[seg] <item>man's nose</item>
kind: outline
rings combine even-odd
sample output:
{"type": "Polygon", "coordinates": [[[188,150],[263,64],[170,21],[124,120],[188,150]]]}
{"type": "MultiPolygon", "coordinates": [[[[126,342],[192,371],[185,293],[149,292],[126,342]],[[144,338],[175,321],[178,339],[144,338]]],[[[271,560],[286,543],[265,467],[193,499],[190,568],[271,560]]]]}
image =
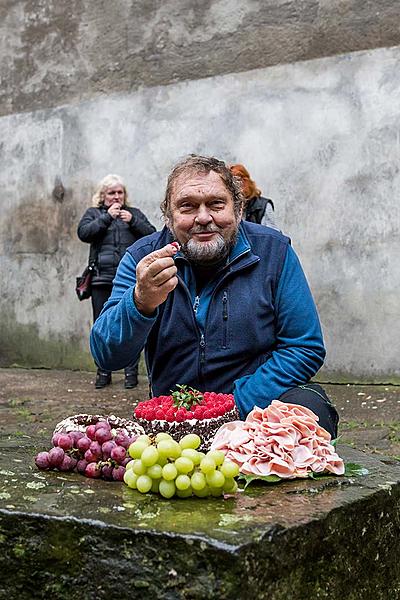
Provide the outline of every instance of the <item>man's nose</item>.
{"type": "Polygon", "coordinates": [[[195,220],[198,224],[202,224],[202,225],[210,223],[212,221],[212,217],[207,207],[205,206],[200,206],[198,209],[195,220]]]}

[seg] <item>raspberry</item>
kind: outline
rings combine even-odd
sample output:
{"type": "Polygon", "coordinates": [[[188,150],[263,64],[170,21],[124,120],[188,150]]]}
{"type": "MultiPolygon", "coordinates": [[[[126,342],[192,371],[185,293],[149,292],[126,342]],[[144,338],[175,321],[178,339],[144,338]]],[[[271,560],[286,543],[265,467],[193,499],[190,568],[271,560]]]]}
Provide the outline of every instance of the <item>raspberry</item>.
{"type": "Polygon", "coordinates": [[[155,412],[154,408],[149,408],[144,415],[144,418],[149,421],[154,420],[155,416],[155,412]]]}
{"type": "Polygon", "coordinates": [[[204,419],[208,419],[212,418],[212,411],[207,409],[204,412],[203,417],[204,419]]]}
{"type": "Polygon", "coordinates": [[[187,413],[186,409],[181,408],[177,410],[175,419],[176,419],[177,422],[182,422],[186,420],[186,413],[187,413]]]}
{"type": "Polygon", "coordinates": [[[202,407],[198,406],[196,406],[194,410],[194,418],[200,420],[203,418],[204,409],[202,407]]]}
{"type": "Polygon", "coordinates": [[[187,420],[194,419],[195,417],[195,416],[194,412],[190,411],[188,411],[187,414],[186,418],[187,420]]]}
{"type": "Polygon", "coordinates": [[[172,397],[170,396],[160,396],[159,399],[160,400],[162,404],[168,402],[168,403],[172,403],[172,397]]]}
{"type": "Polygon", "coordinates": [[[165,418],[165,411],[160,408],[158,408],[155,412],[155,418],[159,420],[164,420],[165,418]]]}
{"type": "Polygon", "coordinates": [[[166,411],[165,417],[168,422],[172,422],[175,421],[175,413],[174,409],[170,409],[166,411]]]}

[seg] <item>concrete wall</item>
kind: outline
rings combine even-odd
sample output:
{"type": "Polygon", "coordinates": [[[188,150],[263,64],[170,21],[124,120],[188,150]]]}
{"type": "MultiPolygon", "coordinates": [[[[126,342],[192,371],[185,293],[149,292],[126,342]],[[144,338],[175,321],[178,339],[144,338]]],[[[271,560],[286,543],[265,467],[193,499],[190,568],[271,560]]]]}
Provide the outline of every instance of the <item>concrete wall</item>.
{"type": "MultiPolygon", "coordinates": [[[[49,18],[48,36],[55,41],[50,65],[48,45],[25,38],[33,47],[30,69],[21,58],[21,73],[10,63],[8,68],[16,75],[7,99],[3,95],[0,123],[0,252],[2,287],[0,303],[0,363],[83,368],[92,364],[86,347],[91,315],[89,302],[79,303],[74,294],[74,279],[86,262],[88,248],[76,238],[76,224],[89,202],[95,183],[108,172],[116,172],[125,177],[132,200],[160,227],[159,207],[170,166],[186,152],[213,154],[231,161],[245,162],[262,190],[275,200],[277,221],[291,238],[304,266],[320,311],[329,353],[323,375],[331,379],[398,380],[400,376],[399,263],[400,184],[399,47],[377,49],[252,70],[228,74],[202,78],[207,72],[194,68],[185,81],[148,87],[153,71],[149,46],[143,51],[151,63],[140,85],[131,90],[123,72],[124,90],[94,88],[93,81],[102,82],[101,69],[84,78],[79,65],[91,55],[104,37],[109,45],[118,31],[104,29],[110,3],[99,4],[84,36],[88,2],[70,2],[68,13],[76,22],[75,38],[80,41],[79,60],[68,63],[69,46],[63,54],[56,44],[55,21],[49,18]],[[95,26],[105,34],[93,38],[95,26]],[[91,99],[83,100],[85,84],[91,99]],[[53,73],[58,63],[60,82],[53,73]],[[70,72],[71,86],[64,84],[70,72]],[[51,89],[46,87],[45,69],[51,89]],[[63,97],[66,104],[56,106],[63,97]]],[[[34,12],[43,24],[48,10],[56,11],[57,2],[19,2],[8,5],[7,33],[13,24],[20,35],[9,35],[15,49],[6,54],[5,65],[25,51],[19,44],[34,12]]],[[[330,10],[334,20],[355,24],[326,2],[265,3],[281,7],[288,33],[314,6],[313,32],[322,10],[330,10]]],[[[213,14],[220,14],[235,2],[208,2],[202,14],[204,30],[193,28],[195,12],[185,13],[183,21],[193,37],[182,48],[182,61],[193,40],[206,36],[210,45],[213,39],[213,14]]],[[[147,30],[143,21],[152,6],[154,19],[165,13],[166,32],[178,4],[171,1],[156,10],[154,3],[111,3],[137,12],[135,44],[144,44],[147,30]]],[[[259,21],[262,2],[239,3],[225,27],[237,32],[256,10],[259,21]]],[[[397,3],[380,2],[388,27],[397,3]]],[[[196,49],[210,51],[207,44],[196,49]]],[[[324,27],[334,27],[328,18],[324,27]]],[[[110,80],[120,81],[115,72],[110,80]]]]}
{"type": "Polygon", "coordinates": [[[0,5],[0,114],[35,110],[115,92],[129,92],[144,86],[163,85],[179,81],[196,79],[354,51],[400,44],[400,4],[397,0],[89,0],[3,0],[0,5]]]}

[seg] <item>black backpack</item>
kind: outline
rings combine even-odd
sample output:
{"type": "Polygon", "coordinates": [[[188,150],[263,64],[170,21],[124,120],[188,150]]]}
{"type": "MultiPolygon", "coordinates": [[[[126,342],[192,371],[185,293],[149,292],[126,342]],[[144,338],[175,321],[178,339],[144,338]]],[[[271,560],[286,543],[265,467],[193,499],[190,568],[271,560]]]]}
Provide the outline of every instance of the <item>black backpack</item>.
{"type": "Polygon", "coordinates": [[[249,201],[245,207],[244,219],[251,222],[261,224],[263,218],[268,204],[272,206],[274,212],[274,202],[270,199],[259,196],[253,198],[249,201]]]}

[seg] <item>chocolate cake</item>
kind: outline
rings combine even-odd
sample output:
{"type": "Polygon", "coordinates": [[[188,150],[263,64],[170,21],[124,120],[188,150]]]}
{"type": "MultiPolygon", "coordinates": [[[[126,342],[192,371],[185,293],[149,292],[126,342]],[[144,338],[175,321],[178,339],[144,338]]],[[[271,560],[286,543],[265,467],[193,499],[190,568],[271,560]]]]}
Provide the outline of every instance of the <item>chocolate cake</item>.
{"type": "Polygon", "coordinates": [[[160,432],[168,433],[177,440],[189,433],[196,433],[202,440],[202,449],[207,451],[217,431],[223,424],[240,419],[232,394],[209,392],[203,393],[183,385],[178,387],[178,391],[174,392],[169,396],[159,396],[139,403],[134,411],[134,417],[148,435],[155,435],[160,432]]]}
{"type": "Polygon", "coordinates": [[[54,433],[77,431],[85,432],[87,426],[94,425],[100,421],[107,421],[113,430],[125,430],[130,437],[136,437],[145,433],[144,429],[137,422],[112,415],[106,416],[100,415],[78,414],[76,415],[70,416],[61,421],[55,426],[54,433]]]}

